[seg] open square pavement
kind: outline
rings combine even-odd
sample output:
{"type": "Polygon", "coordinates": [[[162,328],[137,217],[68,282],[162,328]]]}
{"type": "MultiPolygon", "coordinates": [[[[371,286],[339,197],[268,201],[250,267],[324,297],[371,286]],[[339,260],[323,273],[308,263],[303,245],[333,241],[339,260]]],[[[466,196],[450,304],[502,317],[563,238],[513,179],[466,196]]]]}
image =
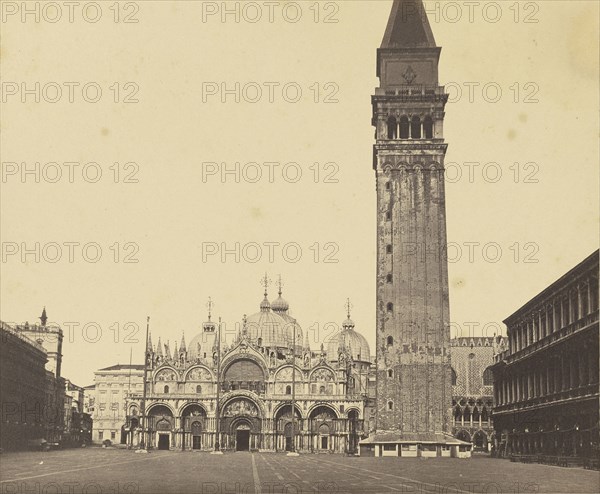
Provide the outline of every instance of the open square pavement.
{"type": "Polygon", "coordinates": [[[449,493],[600,493],[600,472],[534,464],[523,464],[477,456],[469,460],[453,459],[428,459],[364,458],[327,455],[304,455],[297,457],[268,453],[231,453],[222,455],[157,451],[146,454],[137,454],[132,451],[113,449],[90,448],[86,449],[44,452],[6,453],[0,457],[1,493],[72,493],[144,494],[149,493],[255,494],[262,493],[449,493]]]}

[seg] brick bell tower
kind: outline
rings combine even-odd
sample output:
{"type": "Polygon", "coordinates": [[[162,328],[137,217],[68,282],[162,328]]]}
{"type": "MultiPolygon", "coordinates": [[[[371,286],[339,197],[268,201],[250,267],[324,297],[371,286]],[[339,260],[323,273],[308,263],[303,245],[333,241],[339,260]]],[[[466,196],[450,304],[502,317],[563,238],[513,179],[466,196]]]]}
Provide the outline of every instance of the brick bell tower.
{"type": "Polygon", "coordinates": [[[400,442],[408,438],[445,437],[450,431],[449,422],[452,403],[451,386],[448,276],[446,254],[446,227],[444,169],[444,158],[447,147],[443,138],[444,111],[448,96],[438,84],[438,65],[441,49],[437,47],[421,0],[395,0],[382,43],[377,53],[377,75],[381,83],[372,98],[373,124],[376,128],[376,143],[374,147],[374,168],[376,172],[377,200],[377,390],[376,433],[388,433],[400,442]]]}

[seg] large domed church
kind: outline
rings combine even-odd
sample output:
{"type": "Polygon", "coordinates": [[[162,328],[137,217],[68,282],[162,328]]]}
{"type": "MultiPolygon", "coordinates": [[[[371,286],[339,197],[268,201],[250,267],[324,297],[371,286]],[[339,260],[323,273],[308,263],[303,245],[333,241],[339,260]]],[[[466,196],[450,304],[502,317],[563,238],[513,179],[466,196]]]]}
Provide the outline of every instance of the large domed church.
{"type": "Polygon", "coordinates": [[[256,313],[243,317],[234,340],[227,345],[219,335],[219,323],[212,320],[209,305],[209,315],[200,332],[187,345],[183,335],[178,348],[171,348],[160,341],[154,346],[150,337],[147,342],[145,392],[130,395],[127,404],[127,421],[128,443],[133,447],[142,445],[162,449],[197,450],[214,450],[216,446],[223,450],[241,450],[355,453],[361,438],[368,434],[372,409],[371,360],[369,345],[350,319],[350,305],[348,301],[347,317],[337,331],[315,351],[311,349],[308,335],[289,313],[289,303],[283,298],[280,282],[278,297],[270,303],[265,282],[264,296],[256,313]]]}

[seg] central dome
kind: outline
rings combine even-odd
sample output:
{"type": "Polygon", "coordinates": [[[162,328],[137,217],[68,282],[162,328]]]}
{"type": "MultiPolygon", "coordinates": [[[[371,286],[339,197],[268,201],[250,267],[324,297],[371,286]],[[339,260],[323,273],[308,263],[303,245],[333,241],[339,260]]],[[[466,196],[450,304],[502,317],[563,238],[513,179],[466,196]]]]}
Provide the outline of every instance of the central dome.
{"type": "Polygon", "coordinates": [[[246,318],[245,329],[249,338],[263,347],[280,348],[287,348],[290,343],[287,333],[286,322],[283,318],[273,312],[269,309],[265,309],[261,306],[261,311],[246,318]]]}

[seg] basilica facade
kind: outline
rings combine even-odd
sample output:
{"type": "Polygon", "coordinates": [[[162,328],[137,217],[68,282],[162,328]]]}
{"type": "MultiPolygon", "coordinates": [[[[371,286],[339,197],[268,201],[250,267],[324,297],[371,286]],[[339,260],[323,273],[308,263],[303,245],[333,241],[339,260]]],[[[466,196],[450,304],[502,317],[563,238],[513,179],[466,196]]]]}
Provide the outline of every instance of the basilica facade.
{"type": "Polygon", "coordinates": [[[213,322],[210,315],[201,332],[187,344],[183,336],[179,347],[171,350],[167,344],[147,342],[145,392],[137,391],[129,395],[127,402],[127,422],[124,430],[130,447],[146,446],[159,449],[198,450],[243,450],[353,453],[357,451],[359,440],[368,433],[371,408],[369,372],[371,367],[370,349],[364,337],[357,332],[348,312],[340,330],[316,351],[311,350],[308,337],[297,322],[289,314],[289,304],[282,298],[281,289],[278,298],[270,303],[266,290],[258,312],[244,318],[234,341],[228,345],[220,339],[219,323],[213,322]]]}

